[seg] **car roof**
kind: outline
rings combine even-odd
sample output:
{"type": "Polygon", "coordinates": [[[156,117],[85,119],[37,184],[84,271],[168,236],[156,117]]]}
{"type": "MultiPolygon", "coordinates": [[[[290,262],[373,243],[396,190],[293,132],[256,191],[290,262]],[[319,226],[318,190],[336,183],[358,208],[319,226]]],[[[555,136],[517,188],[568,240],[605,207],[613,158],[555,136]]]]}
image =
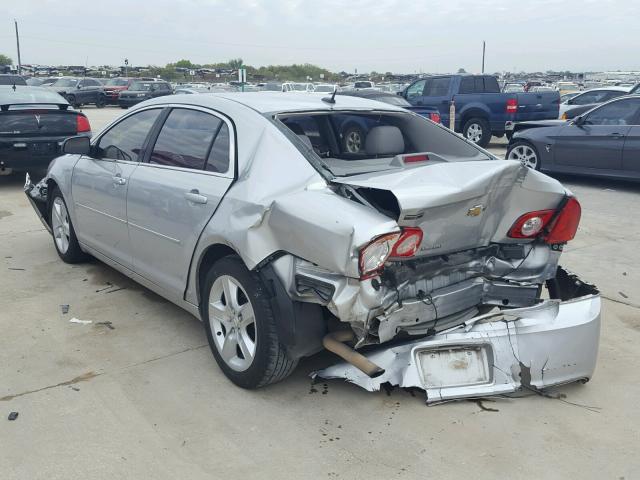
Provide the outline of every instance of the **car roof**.
{"type": "Polygon", "coordinates": [[[224,104],[221,100],[232,101],[261,113],[304,111],[324,111],[351,109],[374,110],[385,110],[406,112],[405,109],[365,98],[343,95],[335,96],[335,104],[324,102],[321,96],[305,93],[283,92],[244,92],[234,93],[219,92],[199,94],[196,98],[192,95],[176,95],[168,97],[162,97],[143,103],[147,105],[154,104],[162,104],[181,103],[213,108],[219,107],[224,104]]]}
{"type": "Polygon", "coordinates": [[[607,87],[598,87],[589,89],[579,93],[582,93],[594,91],[615,91],[628,92],[630,91],[632,87],[631,87],[609,86],[607,87]]]}

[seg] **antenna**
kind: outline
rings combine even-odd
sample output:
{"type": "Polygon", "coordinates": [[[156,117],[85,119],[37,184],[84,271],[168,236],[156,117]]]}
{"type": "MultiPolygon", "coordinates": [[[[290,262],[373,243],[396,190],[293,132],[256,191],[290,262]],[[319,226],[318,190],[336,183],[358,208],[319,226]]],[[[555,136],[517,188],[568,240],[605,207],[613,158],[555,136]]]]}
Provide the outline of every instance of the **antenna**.
{"type": "Polygon", "coordinates": [[[322,98],[322,101],[326,103],[333,104],[335,104],[335,96],[337,92],[337,86],[334,86],[334,90],[331,96],[332,97],[326,97],[322,98]]]}

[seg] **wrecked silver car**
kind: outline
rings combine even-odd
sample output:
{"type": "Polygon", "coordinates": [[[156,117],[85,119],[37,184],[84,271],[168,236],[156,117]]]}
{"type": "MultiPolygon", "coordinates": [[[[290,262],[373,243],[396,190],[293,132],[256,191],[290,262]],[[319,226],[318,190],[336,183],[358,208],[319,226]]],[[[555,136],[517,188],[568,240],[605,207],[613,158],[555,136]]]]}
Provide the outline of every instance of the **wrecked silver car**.
{"type": "Polygon", "coordinates": [[[513,161],[500,160],[443,127],[401,108],[360,98],[257,93],[165,97],[141,103],[92,139],[70,138],[42,181],[35,185],[27,178],[26,193],[53,238],[59,257],[73,264],[91,254],[202,319],[213,354],[224,373],[239,386],[252,389],[278,381],[291,374],[299,359],[327,348],[346,361],[315,374],[325,378],[342,378],[374,391],[383,383],[424,388],[430,402],[456,398],[508,393],[523,388],[536,389],[591,378],[595,366],[600,328],[600,299],[596,289],[558,267],[563,245],[575,237],[581,213],[579,201],[557,181],[513,161]],[[349,145],[344,136],[356,126],[363,134],[360,145],[349,145]]]}

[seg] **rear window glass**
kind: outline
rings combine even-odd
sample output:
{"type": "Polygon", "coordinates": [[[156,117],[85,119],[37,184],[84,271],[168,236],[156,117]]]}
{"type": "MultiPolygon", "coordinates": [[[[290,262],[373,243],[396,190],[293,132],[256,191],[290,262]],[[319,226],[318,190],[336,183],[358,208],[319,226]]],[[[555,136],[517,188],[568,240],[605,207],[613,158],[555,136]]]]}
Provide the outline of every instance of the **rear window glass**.
{"type": "Polygon", "coordinates": [[[281,115],[276,117],[280,122],[287,135],[303,154],[310,155],[335,176],[345,176],[377,171],[406,168],[397,156],[412,153],[429,153],[441,161],[470,160],[479,160],[491,158],[480,149],[447,130],[423,118],[409,113],[399,112],[382,112],[378,113],[348,112],[337,112],[281,115]]]}

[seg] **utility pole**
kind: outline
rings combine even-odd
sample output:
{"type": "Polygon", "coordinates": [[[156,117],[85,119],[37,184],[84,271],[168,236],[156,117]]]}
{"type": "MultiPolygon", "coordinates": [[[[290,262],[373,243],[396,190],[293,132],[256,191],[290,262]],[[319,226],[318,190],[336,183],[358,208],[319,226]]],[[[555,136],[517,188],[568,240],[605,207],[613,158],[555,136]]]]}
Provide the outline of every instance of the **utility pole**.
{"type": "Polygon", "coordinates": [[[18,75],[21,75],[21,58],[20,47],[19,36],[17,20],[14,19],[16,38],[17,49],[18,65],[18,75]]]}
{"type": "Polygon", "coordinates": [[[124,59],[125,67],[125,77],[128,77],[128,64],[129,62],[127,58],[124,59]]]}
{"type": "Polygon", "coordinates": [[[486,43],[483,39],[482,56],[482,72],[484,75],[485,69],[485,55],[486,43]]]}

